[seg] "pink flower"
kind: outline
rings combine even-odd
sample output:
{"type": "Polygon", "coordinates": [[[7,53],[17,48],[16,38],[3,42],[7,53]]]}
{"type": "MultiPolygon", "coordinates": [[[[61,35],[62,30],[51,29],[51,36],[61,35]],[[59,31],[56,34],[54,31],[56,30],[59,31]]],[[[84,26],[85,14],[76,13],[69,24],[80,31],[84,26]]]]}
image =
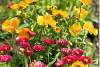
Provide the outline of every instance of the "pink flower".
{"type": "Polygon", "coordinates": [[[84,50],[79,49],[75,49],[72,51],[72,55],[82,56],[84,52],[84,50]]]}
{"type": "Polygon", "coordinates": [[[51,45],[55,43],[55,40],[51,38],[45,38],[44,40],[43,38],[43,43],[49,45],[51,45]]]}
{"type": "Polygon", "coordinates": [[[20,47],[25,48],[30,47],[30,43],[28,42],[19,42],[20,47]]]}
{"type": "Polygon", "coordinates": [[[36,32],[34,32],[30,30],[26,32],[30,35],[35,36],[36,36],[36,32]]]}
{"type": "Polygon", "coordinates": [[[80,58],[80,62],[81,60],[84,64],[88,64],[92,62],[92,59],[89,57],[85,56],[81,56],[80,58]]]}
{"type": "Polygon", "coordinates": [[[4,44],[0,46],[0,51],[2,51],[6,52],[10,50],[11,50],[11,46],[8,44],[4,44]]]}
{"type": "Polygon", "coordinates": [[[65,55],[67,55],[71,54],[72,50],[69,48],[61,48],[61,52],[65,55]]]}
{"type": "Polygon", "coordinates": [[[63,59],[63,60],[66,64],[70,64],[74,62],[74,57],[70,56],[65,56],[63,59]]]}
{"type": "Polygon", "coordinates": [[[41,45],[37,45],[39,44],[36,45],[32,47],[34,51],[44,51],[45,49],[45,47],[41,45]]]}
{"type": "Polygon", "coordinates": [[[64,66],[65,62],[62,60],[60,60],[55,63],[56,67],[60,67],[64,66]]]}
{"type": "Polygon", "coordinates": [[[25,36],[19,36],[15,39],[19,42],[28,42],[29,38],[25,36]]]}
{"type": "Polygon", "coordinates": [[[24,53],[26,56],[31,56],[32,54],[32,49],[30,48],[25,48],[24,53]]]}
{"type": "Polygon", "coordinates": [[[0,56],[0,61],[3,62],[7,62],[11,61],[12,57],[9,55],[4,55],[0,56]]]}
{"type": "Polygon", "coordinates": [[[34,61],[34,66],[32,67],[47,67],[46,64],[42,63],[44,62],[37,61],[35,63],[34,61]]]}
{"type": "Polygon", "coordinates": [[[65,46],[69,44],[68,40],[66,39],[60,39],[56,41],[57,44],[61,46],[65,46]]]}

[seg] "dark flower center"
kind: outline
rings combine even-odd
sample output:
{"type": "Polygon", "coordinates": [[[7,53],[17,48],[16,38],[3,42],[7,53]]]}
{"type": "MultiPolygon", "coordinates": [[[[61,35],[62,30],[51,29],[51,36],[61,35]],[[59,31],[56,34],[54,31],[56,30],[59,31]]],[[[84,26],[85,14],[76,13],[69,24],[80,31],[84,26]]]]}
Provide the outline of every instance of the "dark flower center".
{"type": "Polygon", "coordinates": [[[80,65],[75,66],[78,67],[80,67],[80,65]]]}

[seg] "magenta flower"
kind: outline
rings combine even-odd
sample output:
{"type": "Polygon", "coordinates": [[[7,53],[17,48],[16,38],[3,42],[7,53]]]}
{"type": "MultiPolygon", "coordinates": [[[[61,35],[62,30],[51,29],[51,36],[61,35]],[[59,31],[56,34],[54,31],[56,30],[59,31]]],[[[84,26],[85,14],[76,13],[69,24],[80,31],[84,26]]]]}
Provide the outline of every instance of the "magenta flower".
{"type": "Polygon", "coordinates": [[[6,52],[10,50],[11,50],[11,46],[8,44],[4,44],[0,46],[0,51],[2,51],[6,52]]]}
{"type": "Polygon", "coordinates": [[[12,57],[9,55],[4,55],[0,56],[0,61],[3,62],[7,62],[11,61],[12,57]]]}
{"type": "Polygon", "coordinates": [[[45,38],[44,40],[43,38],[43,43],[49,45],[53,45],[55,42],[55,40],[51,38],[45,38]]]}
{"type": "Polygon", "coordinates": [[[45,47],[41,45],[36,45],[32,47],[34,51],[44,51],[45,49],[45,47]]]}

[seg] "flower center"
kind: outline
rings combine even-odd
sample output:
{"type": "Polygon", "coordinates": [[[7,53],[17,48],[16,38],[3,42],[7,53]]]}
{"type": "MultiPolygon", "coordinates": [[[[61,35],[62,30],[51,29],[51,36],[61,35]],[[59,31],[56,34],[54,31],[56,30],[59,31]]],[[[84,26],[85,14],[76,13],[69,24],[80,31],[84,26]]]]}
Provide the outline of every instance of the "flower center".
{"type": "Polygon", "coordinates": [[[80,67],[80,65],[75,66],[78,67],[80,67]]]}

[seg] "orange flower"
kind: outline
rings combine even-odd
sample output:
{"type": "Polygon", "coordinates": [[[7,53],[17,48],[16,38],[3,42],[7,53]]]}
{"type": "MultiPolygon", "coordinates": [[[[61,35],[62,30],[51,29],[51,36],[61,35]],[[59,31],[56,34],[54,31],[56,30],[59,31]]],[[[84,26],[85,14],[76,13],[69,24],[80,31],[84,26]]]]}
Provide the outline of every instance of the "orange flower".
{"type": "Polygon", "coordinates": [[[71,64],[73,65],[70,67],[86,67],[88,66],[79,61],[77,61],[71,64]]]}
{"type": "Polygon", "coordinates": [[[70,28],[69,26],[69,31],[71,34],[71,35],[75,36],[76,35],[82,30],[81,26],[79,22],[74,23],[70,28]]]}
{"type": "Polygon", "coordinates": [[[76,18],[77,16],[80,20],[84,18],[88,15],[88,11],[82,8],[80,9],[75,7],[75,9],[74,7],[76,18]]]}
{"type": "Polygon", "coordinates": [[[60,27],[54,27],[55,32],[59,33],[61,31],[60,27]]]}
{"type": "Polygon", "coordinates": [[[53,10],[52,13],[54,16],[59,16],[68,17],[68,12],[67,11],[57,10],[53,10]]]}
{"type": "Polygon", "coordinates": [[[17,29],[20,23],[20,22],[19,18],[15,17],[15,18],[10,19],[12,20],[5,20],[3,24],[2,25],[2,30],[9,31],[7,32],[12,32],[16,29],[17,29]]]}
{"type": "Polygon", "coordinates": [[[92,3],[92,0],[80,0],[84,5],[88,5],[92,3]]]}
{"type": "Polygon", "coordinates": [[[14,10],[18,10],[20,8],[19,4],[15,4],[17,3],[14,4],[10,7],[14,10]]]}
{"type": "Polygon", "coordinates": [[[43,25],[47,27],[48,27],[49,24],[52,28],[53,27],[56,26],[56,22],[52,17],[51,15],[46,15],[44,16],[38,16],[37,18],[37,22],[39,25],[43,25]]]}
{"type": "Polygon", "coordinates": [[[23,0],[24,2],[29,4],[35,2],[39,1],[37,0],[23,0]]]}
{"type": "Polygon", "coordinates": [[[29,39],[29,34],[27,32],[31,29],[27,28],[22,28],[24,29],[17,29],[16,31],[18,34],[18,36],[28,37],[29,39]]]}
{"type": "Polygon", "coordinates": [[[83,26],[83,30],[84,29],[88,30],[90,34],[92,34],[96,36],[98,34],[98,30],[95,28],[94,27],[92,23],[93,22],[87,21],[86,21],[83,26]]]}

